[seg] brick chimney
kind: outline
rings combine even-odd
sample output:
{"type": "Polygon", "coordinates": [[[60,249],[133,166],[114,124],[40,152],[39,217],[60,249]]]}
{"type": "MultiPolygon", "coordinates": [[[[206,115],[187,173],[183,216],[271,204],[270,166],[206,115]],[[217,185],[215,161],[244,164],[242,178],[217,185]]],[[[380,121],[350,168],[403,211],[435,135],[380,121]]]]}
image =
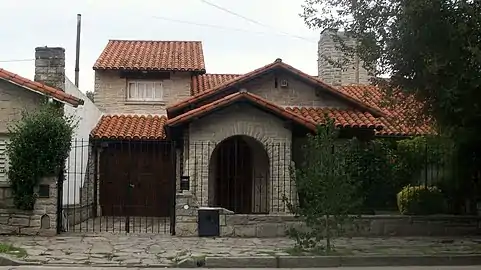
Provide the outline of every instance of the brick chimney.
{"type": "Polygon", "coordinates": [[[65,91],[65,49],[60,47],[37,47],[35,50],[35,73],[34,80],[59,89],[65,91]]]}

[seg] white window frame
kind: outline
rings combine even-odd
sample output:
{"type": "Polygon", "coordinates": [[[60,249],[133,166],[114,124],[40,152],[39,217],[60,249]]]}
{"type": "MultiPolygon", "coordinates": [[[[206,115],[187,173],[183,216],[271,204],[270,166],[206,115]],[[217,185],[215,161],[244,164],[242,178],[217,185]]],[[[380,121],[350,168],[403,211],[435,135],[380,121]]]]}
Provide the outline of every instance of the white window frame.
{"type": "Polygon", "coordinates": [[[0,136],[0,183],[7,182],[8,182],[8,178],[7,173],[9,161],[8,163],[8,157],[6,148],[9,141],[8,137],[6,137],[0,136]]]}
{"type": "Polygon", "coordinates": [[[163,81],[157,81],[135,80],[127,80],[127,101],[156,102],[163,101],[163,81]],[[147,94],[148,90],[152,90],[150,94],[147,94]],[[144,93],[139,95],[139,91],[143,91],[144,93]],[[157,96],[156,94],[157,91],[157,96]]]}

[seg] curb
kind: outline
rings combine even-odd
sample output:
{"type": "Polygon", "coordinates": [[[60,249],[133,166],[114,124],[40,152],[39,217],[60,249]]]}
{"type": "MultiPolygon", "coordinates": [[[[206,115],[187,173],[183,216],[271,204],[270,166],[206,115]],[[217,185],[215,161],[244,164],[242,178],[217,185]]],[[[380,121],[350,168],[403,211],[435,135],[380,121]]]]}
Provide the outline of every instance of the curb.
{"type": "Polygon", "coordinates": [[[15,259],[4,254],[0,254],[0,266],[24,266],[31,265],[29,266],[41,265],[40,263],[30,262],[23,261],[15,259]]]}
{"type": "Polygon", "coordinates": [[[209,268],[320,268],[348,266],[351,267],[360,267],[364,266],[368,267],[381,266],[456,266],[481,265],[481,254],[479,255],[433,255],[411,256],[282,256],[276,257],[272,256],[256,257],[231,257],[227,258],[219,257],[206,257],[204,267],[209,268]]]}
{"type": "MultiPolygon", "coordinates": [[[[126,265],[111,264],[107,265],[97,265],[93,264],[81,265],[87,267],[95,267],[99,266],[107,268],[112,267],[142,267],[147,269],[156,267],[169,268],[272,268],[316,268],[341,267],[364,267],[409,266],[458,266],[481,265],[481,254],[475,255],[471,254],[465,255],[452,255],[446,254],[445,256],[441,255],[424,255],[418,256],[414,255],[400,256],[272,256],[250,257],[206,257],[205,260],[193,260],[187,259],[176,265],[126,265]]],[[[43,264],[32,262],[19,261],[4,255],[0,255],[0,266],[38,266],[43,264]]],[[[47,264],[42,266],[71,266],[71,264],[47,264]]]]}

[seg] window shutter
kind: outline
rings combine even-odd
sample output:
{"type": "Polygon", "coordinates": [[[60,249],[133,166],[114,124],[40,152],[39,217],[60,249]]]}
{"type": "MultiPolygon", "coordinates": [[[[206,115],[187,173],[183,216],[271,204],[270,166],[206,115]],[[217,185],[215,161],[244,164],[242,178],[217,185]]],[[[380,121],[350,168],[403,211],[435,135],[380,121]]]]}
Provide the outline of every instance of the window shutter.
{"type": "Polygon", "coordinates": [[[1,138],[0,139],[0,182],[5,181],[7,181],[7,160],[8,162],[7,155],[6,147],[7,145],[7,139],[1,138]]]}
{"type": "Polygon", "coordinates": [[[163,86],[161,82],[157,82],[156,84],[155,82],[155,86],[154,99],[157,100],[162,100],[163,98],[163,86]]]}

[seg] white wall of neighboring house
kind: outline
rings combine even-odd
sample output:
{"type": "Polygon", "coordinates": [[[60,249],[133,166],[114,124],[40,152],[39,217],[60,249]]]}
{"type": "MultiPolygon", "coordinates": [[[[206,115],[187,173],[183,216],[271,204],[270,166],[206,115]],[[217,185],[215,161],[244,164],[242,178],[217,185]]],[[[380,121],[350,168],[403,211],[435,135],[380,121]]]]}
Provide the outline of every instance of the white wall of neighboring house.
{"type": "Polygon", "coordinates": [[[80,190],[86,178],[87,174],[89,142],[89,136],[91,131],[95,126],[100,118],[102,113],[92,101],[83,93],[65,76],[65,92],[79,98],[84,99],[84,105],[76,108],[69,106],[64,106],[65,114],[74,117],[78,124],[76,128],[69,157],[66,162],[66,178],[63,184],[63,204],[76,204],[80,202],[80,190]]]}

